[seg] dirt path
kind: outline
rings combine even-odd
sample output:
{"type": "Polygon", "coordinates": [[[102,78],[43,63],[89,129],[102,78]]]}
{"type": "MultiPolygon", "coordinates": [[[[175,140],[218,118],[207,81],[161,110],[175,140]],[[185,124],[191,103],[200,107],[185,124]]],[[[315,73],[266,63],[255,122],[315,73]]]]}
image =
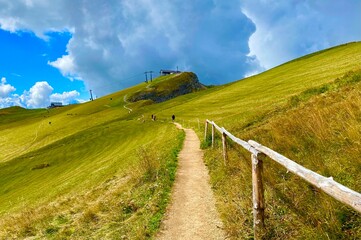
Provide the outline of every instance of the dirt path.
{"type": "MultiPolygon", "coordinates": [[[[215,202],[209,182],[209,178],[208,171],[203,162],[203,152],[199,149],[200,142],[194,131],[190,129],[184,129],[186,134],[185,142],[182,150],[179,155],[178,169],[172,194],[171,205],[167,210],[166,217],[162,224],[161,230],[157,237],[159,240],[168,239],[225,239],[225,235],[222,229],[222,225],[215,207],[215,202]]],[[[176,124],[178,128],[182,128],[177,122],[176,124]]]]}
{"type": "Polygon", "coordinates": [[[123,98],[123,100],[125,104],[125,105],[122,106],[127,110],[128,110],[128,113],[131,113],[132,111],[132,109],[127,107],[127,106],[129,103],[127,100],[127,93],[123,98]]]}

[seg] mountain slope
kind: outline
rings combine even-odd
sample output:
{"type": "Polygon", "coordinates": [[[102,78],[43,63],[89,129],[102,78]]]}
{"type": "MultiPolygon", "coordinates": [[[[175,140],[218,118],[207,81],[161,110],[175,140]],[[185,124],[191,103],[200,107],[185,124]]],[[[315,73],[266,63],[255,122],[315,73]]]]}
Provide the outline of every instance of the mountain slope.
{"type": "MultiPolygon", "coordinates": [[[[124,107],[124,96],[144,87],[145,83],[84,104],[46,110],[0,109],[1,134],[0,157],[0,238],[24,238],[34,236],[45,238],[56,236],[66,238],[87,238],[91,235],[99,239],[108,236],[114,238],[152,234],[157,228],[169,197],[168,193],[174,178],[176,155],[181,146],[183,134],[175,129],[172,124],[165,124],[131,114],[124,107]],[[148,226],[140,230],[135,229],[137,225],[148,226]],[[117,223],[109,226],[112,221],[117,223]]],[[[142,107],[135,104],[130,104],[134,111],[142,107]]]]}
{"type": "Polygon", "coordinates": [[[296,61],[292,61],[258,75],[225,85],[209,89],[194,95],[183,96],[174,101],[164,103],[164,109],[171,107],[169,111],[164,111],[164,116],[168,115],[174,112],[179,114],[185,118],[192,119],[195,117],[202,118],[208,117],[213,119],[219,121],[229,128],[233,126],[235,122],[241,122],[246,125],[258,116],[273,110],[278,107],[286,104],[289,98],[307,89],[333,81],[347,72],[351,70],[356,70],[360,68],[361,56],[361,42],[342,45],[301,59],[296,61]],[[171,106],[179,103],[182,103],[179,108],[171,106]]]}
{"type": "MultiPolygon", "coordinates": [[[[351,76],[359,73],[361,59],[361,42],[343,45],[306,56],[247,79],[185,95],[161,103],[149,105],[143,100],[133,103],[124,102],[133,94],[147,87],[146,82],[84,104],[49,110],[32,110],[14,109],[0,110],[0,227],[0,236],[25,237],[36,236],[46,238],[57,236],[67,238],[142,238],[152,235],[159,225],[174,174],[175,154],[181,145],[182,135],[169,122],[172,114],[176,114],[176,120],[197,130],[201,136],[203,129],[201,124],[206,117],[215,121],[237,136],[255,139],[304,164],[313,170],[325,174],[334,174],[335,165],[344,166],[336,171],[335,179],[358,192],[360,187],[356,182],[359,164],[357,152],[339,158],[336,152],[327,153],[327,149],[334,140],[339,143],[338,152],[346,148],[348,140],[332,136],[323,138],[306,128],[300,128],[305,121],[297,122],[297,112],[306,117],[309,110],[303,110],[303,104],[312,105],[317,94],[337,90],[324,100],[324,104],[317,103],[314,110],[328,108],[327,102],[333,99],[341,101],[344,94],[356,96],[357,90],[347,89],[356,87],[357,81],[324,90],[316,90],[311,98],[306,96],[308,89],[317,89],[336,80],[352,70],[351,76]],[[285,129],[303,129],[292,133],[281,131],[285,129]],[[158,122],[151,121],[151,114],[157,115],[158,122]],[[355,160],[355,165],[349,165],[347,159],[355,160]],[[312,165],[316,158],[322,164],[312,165]],[[321,155],[312,154],[320,149],[321,155]],[[107,205],[116,206],[113,211],[107,205]],[[124,106],[133,109],[130,113],[124,106]],[[348,171],[347,166],[354,169],[348,171]]],[[[321,203],[328,197],[311,195],[316,191],[304,184],[297,189],[298,180],[291,177],[275,166],[270,165],[269,180],[265,202],[274,207],[268,208],[270,238],[289,238],[306,236],[315,231],[314,238],[354,236],[360,232],[360,225],[354,212],[331,200],[319,209],[313,208],[314,202],[321,203]],[[303,196],[312,196],[312,200],[301,207],[303,199],[283,193],[282,187],[292,193],[308,192],[303,196]],[[276,219],[291,219],[297,227],[291,231],[292,226],[276,219]],[[283,183],[281,179],[289,179],[290,185],[283,183]],[[307,209],[312,213],[306,215],[307,209]]],[[[250,218],[250,171],[248,154],[232,148],[230,166],[223,167],[219,149],[205,151],[212,178],[212,183],[218,197],[219,206],[228,234],[234,238],[245,238],[252,230],[250,218]]],[[[338,125],[338,135],[360,137],[358,130],[350,131],[338,125]]],[[[323,113],[325,118],[342,113],[339,109],[323,113]]],[[[356,116],[348,125],[352,126],[360,122],[356,116]]]]}

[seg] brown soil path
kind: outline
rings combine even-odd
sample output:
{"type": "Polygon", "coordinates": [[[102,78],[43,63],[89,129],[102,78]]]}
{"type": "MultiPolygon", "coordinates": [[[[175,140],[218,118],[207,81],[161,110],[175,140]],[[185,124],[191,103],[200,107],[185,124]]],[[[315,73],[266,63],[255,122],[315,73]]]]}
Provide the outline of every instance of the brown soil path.
{"type": "MultiPolygon", "coordinates": [[[[169,239],[225,239],[225,235],[222,229],[222,223],[219,218],[215,205],[215,200],[209,182],[209,176],[208,171],[203,162],[203,151],[199,148],[200,144],[199,139],[194,131],[190,129],[184,129],[186,134],[184,145],[179,155],[178,168],[172,194],[171,205],[167,210],[166,217],[162,224],[161,230],[157,237],[158,240],[169,239]]],[[[178,128],[183,129],[180,125],[176,123],[178,128]]]]}

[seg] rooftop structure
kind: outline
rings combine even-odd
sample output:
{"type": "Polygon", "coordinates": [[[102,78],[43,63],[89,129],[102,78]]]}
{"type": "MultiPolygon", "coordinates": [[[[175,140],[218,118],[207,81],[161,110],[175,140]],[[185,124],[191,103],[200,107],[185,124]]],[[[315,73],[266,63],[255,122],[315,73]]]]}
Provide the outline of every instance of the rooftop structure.
{"type": "Polygon", "coordinates": [[[63,106],[62,102],[51,102],[50,106],[47,108],[50,108],[63,107],[63,106]]]}
{"type": "Polygon", "coordinates": [[[181,73],[181,71],[175,70],[162,70],[164,69],[160,70],[160,75],[165,76],[163,75],[167,75],[181,73]]]}

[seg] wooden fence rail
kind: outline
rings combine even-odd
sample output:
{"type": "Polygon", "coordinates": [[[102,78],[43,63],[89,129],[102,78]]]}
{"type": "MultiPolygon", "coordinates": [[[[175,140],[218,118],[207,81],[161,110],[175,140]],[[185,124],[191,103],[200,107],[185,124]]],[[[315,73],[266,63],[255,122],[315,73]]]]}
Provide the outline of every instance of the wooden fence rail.
{"type": "Polygon", "coordinates": [[[253,214],[254,218],[253,222],[254,228],[254,236],[257,240],[264,230],[264,210],[265,206],[264,201],[264,193],[262,176],[263,168],[263,162],[265,155],[283,166],[289,171],[295,174],[314,186],[320,189],[332,197],[356,210],[357,212],[361,213],[361,194],[346,187],[338,182],[334,181],[332,177],[327,178],[302,166],[280,154],[254,141],[250,140],[247,142],[236,137],[222,127],[220,127],[212,121],[206,119],[205,128],[205,140],[207,139],[208,125],[209,123],[212,127],[212,147],[214,147],[215,132],[214,128],[222,134],[222,140],[224,164],[226,165],[228,160],[227,149],[227,143],[226,138],[228,137],[233,141],[251,153],[252,167],[253,205],[253,214]]]}

